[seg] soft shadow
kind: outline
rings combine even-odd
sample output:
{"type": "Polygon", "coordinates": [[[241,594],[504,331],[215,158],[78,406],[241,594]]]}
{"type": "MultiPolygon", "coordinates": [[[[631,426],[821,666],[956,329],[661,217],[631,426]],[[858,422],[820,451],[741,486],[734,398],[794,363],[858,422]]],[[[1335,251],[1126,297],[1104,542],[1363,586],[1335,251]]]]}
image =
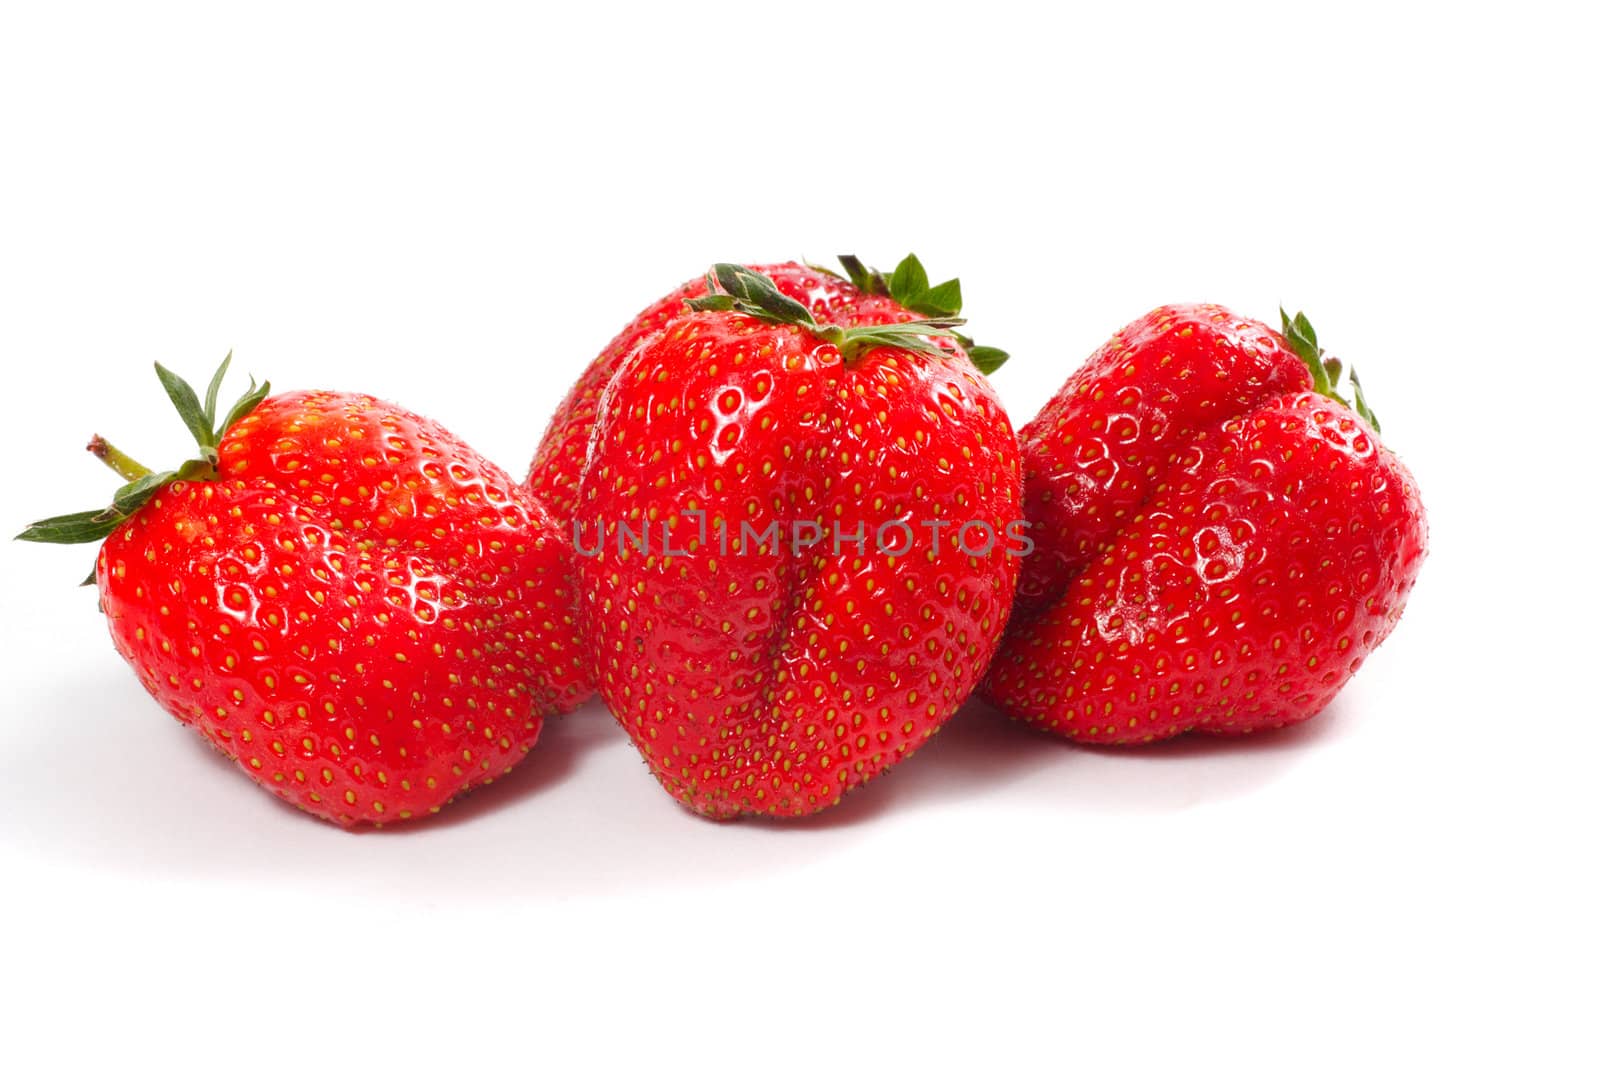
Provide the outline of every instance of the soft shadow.
{"type": "Polygon", "coordinates": [[[0,853],[31,861],[113,871],[135,878],[193,878],[261,887],[311,888],[312,892],[434,899],[592,896],[644,885],[671,886],[720,885],[815,861],[845,845],[844,835],[813,838],[810,846],[771,835],[742,835],[742,844],[723,826],[689,815],[660,789],[620,728],[597,702],[549,724],[531,754],[511,774],[460,799],[437,816],[384,830],[351,832],[302,813],[249,782],[241,772],[155,705],[126,669],[113,662],[72,676],[47,679],[20,695],[22,713],[6,719],[7,736],[0,750],[0,853]]]}
{"type": "Polygon", "coordinates": [[[1307,721],[1281,728],[1262,731],[1246,735],[1228,736],[1191,732],[1166,741],[1145,745],[1121,746],[1084,746],[1084,751],[1108,757],[1135,760],[1179,760],[1211,758],[1252,753],[1292,752],[1313,744],[1336,729],[1338,720],[1338,700],[1329,708],[1307,721]]]}
{"type": "Polygon", "coordinates": [[[835,807],[810,818],[752,822],[766,828],[785,831],[828,831],[858,825],[889,813],[967,801],[1035,773],[1061,767],[1071,759],[1070,748],[1001,714],[974,697],[910,758],[852,792],[835,807]]]}
{"type": "Polygon", "coordinates": [[[1223,801],[1268,788],[1317,746],[1327,744],[1346,727],[1339,714],[1338,701],[1308,722],[1261,733],[1231,737],[1191,733],[1153,744],[1133,746],[1090,746],[1058,741],[1073,753],[1067,775],[1029,782],[1029,805],[1097,813],[1152,815],[1223,801]]]}
{"type": "Polygon", "coordinates": [[[0,846],[49,861],[120,871],[132,877],[182,877],[311,888],[314,892],[435,898],[600,896],[636,887],[719,887],[809,864],[896,832],[901,819],[936,820],[950,804],[992,812],[997,826],[1018,811],[1065,819],[1084,813],[1148,815],[1209,803],[1265,787],[1340,730],[1339,716],[1329,711],[1306,725],[1244,739],[1190,737],[1132,749],[1091,749],[1035,732],[974,699],[914,756],[824,814],[804,819],[713,822],[688,813],[658,786],[622,731],[597,701],[549,724],[528,759],[503,779],[463,797],[437,816],[377,832],[351,833],[299,812],[246,781],[239,771],[160,711],[121,665],[112,663],[18,693],[29,712],[11,718],[0,762],[0,846]]]}
{"type": "Polygon", "coordinates": [[[1191,733],[1153,744],[1130,746],[1084,746],[1042,732],[1013,720],[981,699],[973,698],[922,750],[875,781],[850,793],[835,809],[804,819],[757,821],[752,824],[778,831],[824,831],[853,826],[897,812],[971,801],[984,794],[1004,793],[1010,802],[1037,809],[1148,812],[1166,811],[1229,798],[1268,786],[1305,753],[1339,729],[1338,701],[1310,721],[1279,729],[1232,737],[1191,733]]]}

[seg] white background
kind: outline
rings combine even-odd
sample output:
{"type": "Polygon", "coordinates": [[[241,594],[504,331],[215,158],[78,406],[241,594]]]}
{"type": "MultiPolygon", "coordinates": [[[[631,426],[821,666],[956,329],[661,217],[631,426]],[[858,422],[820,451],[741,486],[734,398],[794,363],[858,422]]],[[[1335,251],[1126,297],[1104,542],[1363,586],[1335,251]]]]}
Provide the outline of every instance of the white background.
{"type": "Polygon", "coordinates": [[[854,253],[883,265],[914,248],[937,279],[960,273],[974,334],[1015,354],[995,383],[1020,426],[1100,340],[1156,303],[1208,299],[1271,318],[1280,301],[1309,312],[1329,350],[1360,367],[1390,442],[1417,472],[1432,519],[1433,549],[1402,626],[1320,720],[1250,744],[1183,742],[1131,752],[1089,751],[1026,732],[974,703],[905,767],[806,825],[709,824],[677,811],[598,705],[556,724],[512,777],[410,831],[348,835],[280,805],[167,720],[113,652],[82,578],[93,550],[1,543],[0,1059],[31,1064],[151,1048],[171,1062],[791,1061],[1351,1062],[1594,1062],[1597,937],[1593,394],[1597,281],[1594,26],[1554,5],[1169,7],[709,3],[518,8],[11,4],[0,18],[0,329],[8,466],[0,529],[99,502],[112,483],[81,447],[98,430],[150,461],[186,455],[186,438],[148,367],[154,358],[202,378],[223,353],[279,386],[372,391],[437,417],[519,475],[566,384],[636,309],[713,262],[854,253]]]}

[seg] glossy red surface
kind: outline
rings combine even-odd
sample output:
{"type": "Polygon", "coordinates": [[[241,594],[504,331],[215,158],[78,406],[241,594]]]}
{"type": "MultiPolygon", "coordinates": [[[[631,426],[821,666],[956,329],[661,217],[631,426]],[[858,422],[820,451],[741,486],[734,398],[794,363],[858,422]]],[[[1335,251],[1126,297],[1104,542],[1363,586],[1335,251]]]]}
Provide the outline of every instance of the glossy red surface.
{"type": "Polygon", "coordinates": [[[1018,594],[1018,614],[1026,615],[1060,596],[1073,577],[1103,553],[1148,496],[1180,449],[1193,437],[1251,409],[1271,396],[1311,388],[1310,372],[1273,330],[1215,304],[1163,306],[1126,326],[1090,357],[1018,435],[1024,456],[1026,513],[1038,548],[1025,564],[1018,594]]]}
{"type": "Polygon", "coordinates": [[[1245,733],[1304,720],[1323,708],[1397,622],[1426,552],[1426,520],[1415,482],[1367,424],[1338,401],[1293,387],[1310,381],[1305,367],[1268,328],[1209,305],[1158,309],[1112,339],[1023,432],[1030,515],[1063,525],[1031,531],[1048,550],[1027,563],[1028,604],[1019,611],[985,682],[986,694],[1013,716],[1079,741],[1122,743],[1155,740],[1184,732],[1245,733]]]}

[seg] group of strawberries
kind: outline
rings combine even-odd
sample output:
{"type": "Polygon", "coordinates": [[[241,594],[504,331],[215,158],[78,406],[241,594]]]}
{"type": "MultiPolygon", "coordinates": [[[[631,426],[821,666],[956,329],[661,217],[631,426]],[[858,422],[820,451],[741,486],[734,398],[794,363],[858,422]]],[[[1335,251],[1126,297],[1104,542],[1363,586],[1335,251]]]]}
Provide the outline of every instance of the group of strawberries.
{"type": "Polygon", "coordinates": [[[914,256],[886,275],[841,256],[844,274],[797,263],[751,268],[722,264],[643,311],[589,365],[560,406],[521,485],[434,422],[363,394],[252,390],[218,419],[221,366],[204,396],[158,365],[156,370],[200,450],[176,471],[151,472],[97,437],[89,448],[126,480],[110,506],[32,524],[24,540],[103,543],[94,578],[115,645],[159,703],[282,799],[347,827],[423,816],[509,770],[534,748],[546,715],[570,712],[597,691],[664,787],[691,810],[713,817],[814,814],[912,754],[976,691],[1015,718],[1082,743],[1146,743],[1189,731],[1236,735],[1298,722],[1320,711],[1397,622],[1426,550],[1426,523],[1414,479],[1383,444],[1354,375],[1349,403],[1337,396],[1341,370],[1300,315],[1275,330],[1214,305],[1164,306],[1122,329],[1016,434],[986,377],[1006,356],[961,336],[959,283],[932,284],[914,256]]]}

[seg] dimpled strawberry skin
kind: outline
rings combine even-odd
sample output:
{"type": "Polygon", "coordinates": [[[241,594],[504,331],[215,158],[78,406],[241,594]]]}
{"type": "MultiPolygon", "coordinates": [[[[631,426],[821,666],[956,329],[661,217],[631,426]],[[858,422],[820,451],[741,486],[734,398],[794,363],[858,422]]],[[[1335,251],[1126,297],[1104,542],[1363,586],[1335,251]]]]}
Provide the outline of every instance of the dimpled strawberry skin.
{"type": "Polygon", "coordinates": [[[1216,304],[1162,306],[1128,325],[1100,348],[1018,434],[1024,460],[1025,509],[1037,550],[1025,561],[1017,598],[1017,614],[1024,617],[1059,597],[1072,578],[1101,554],[1144,501],[1185,442],[1276,395],[1310,388],[1312,376],[1276,331],[1216,304]]]}
{"type": "Polygon", "coordinates": [[[1321,710],[1395,626],[1426,552],[1427,529],[1418,491],[1408,471],[1356,414],[1326,396],[1302,392],[1275,397],[1214,431],[1194,435],[1102,554],[1072,580],[1057,602],[1014,627],[985,684],[990,695],[1013,716],[1079,741],[1123,743],[1157,740],[1189,730],[1236,735],[1301,721],[1321,710]]]}
{"type": "Polygon", "coordinates": [[[1020,461],[1008,420],[984,377],[962,356],[873,347],[846,361],[838,348],[798,329],[714,310],[684,315],[636,345],[604,392],[578,505],[580,572],[602,696],[665,788],[691,809],[716,818],[753,813],[788,816],[817,812],[913,752],[953,714],[982,676],[1008,616],[1019,560],[1001,547],[970,555],[958,550],[956,526],[974,519],[999,532],[1020,518],[1020,461]],[[755,537],[772,523],[818,522],[829,540],[797,553],[755,537]],[[672,553],[658,541],[643,552],[615,543],[614,524],[648,519],[673,529],[672,553]],[[866,530],[865,551],[831,541],[834,522],[846,534],[866,530]],[[917,524],[926,519],[952,523],[936,533],[917,524]],[[883,523],[906,521],[911,537],[883,523]],[[881,527],[888,553],[874,542],[881,527]]]}
{"type": "Polygon", "coordinates": [[[305,391],[270,397],[222,435],[219,480],[171,482],[105,541],[96,578],[114,643],[161,705],[281,799],[345,826],[427,816],[463,790],[490,781],[516,764],[538,739],[544,713],[567,710],[587,693],[574,611],[569,538],[510,478],[436,424],[368,396],[305,391]]]}

